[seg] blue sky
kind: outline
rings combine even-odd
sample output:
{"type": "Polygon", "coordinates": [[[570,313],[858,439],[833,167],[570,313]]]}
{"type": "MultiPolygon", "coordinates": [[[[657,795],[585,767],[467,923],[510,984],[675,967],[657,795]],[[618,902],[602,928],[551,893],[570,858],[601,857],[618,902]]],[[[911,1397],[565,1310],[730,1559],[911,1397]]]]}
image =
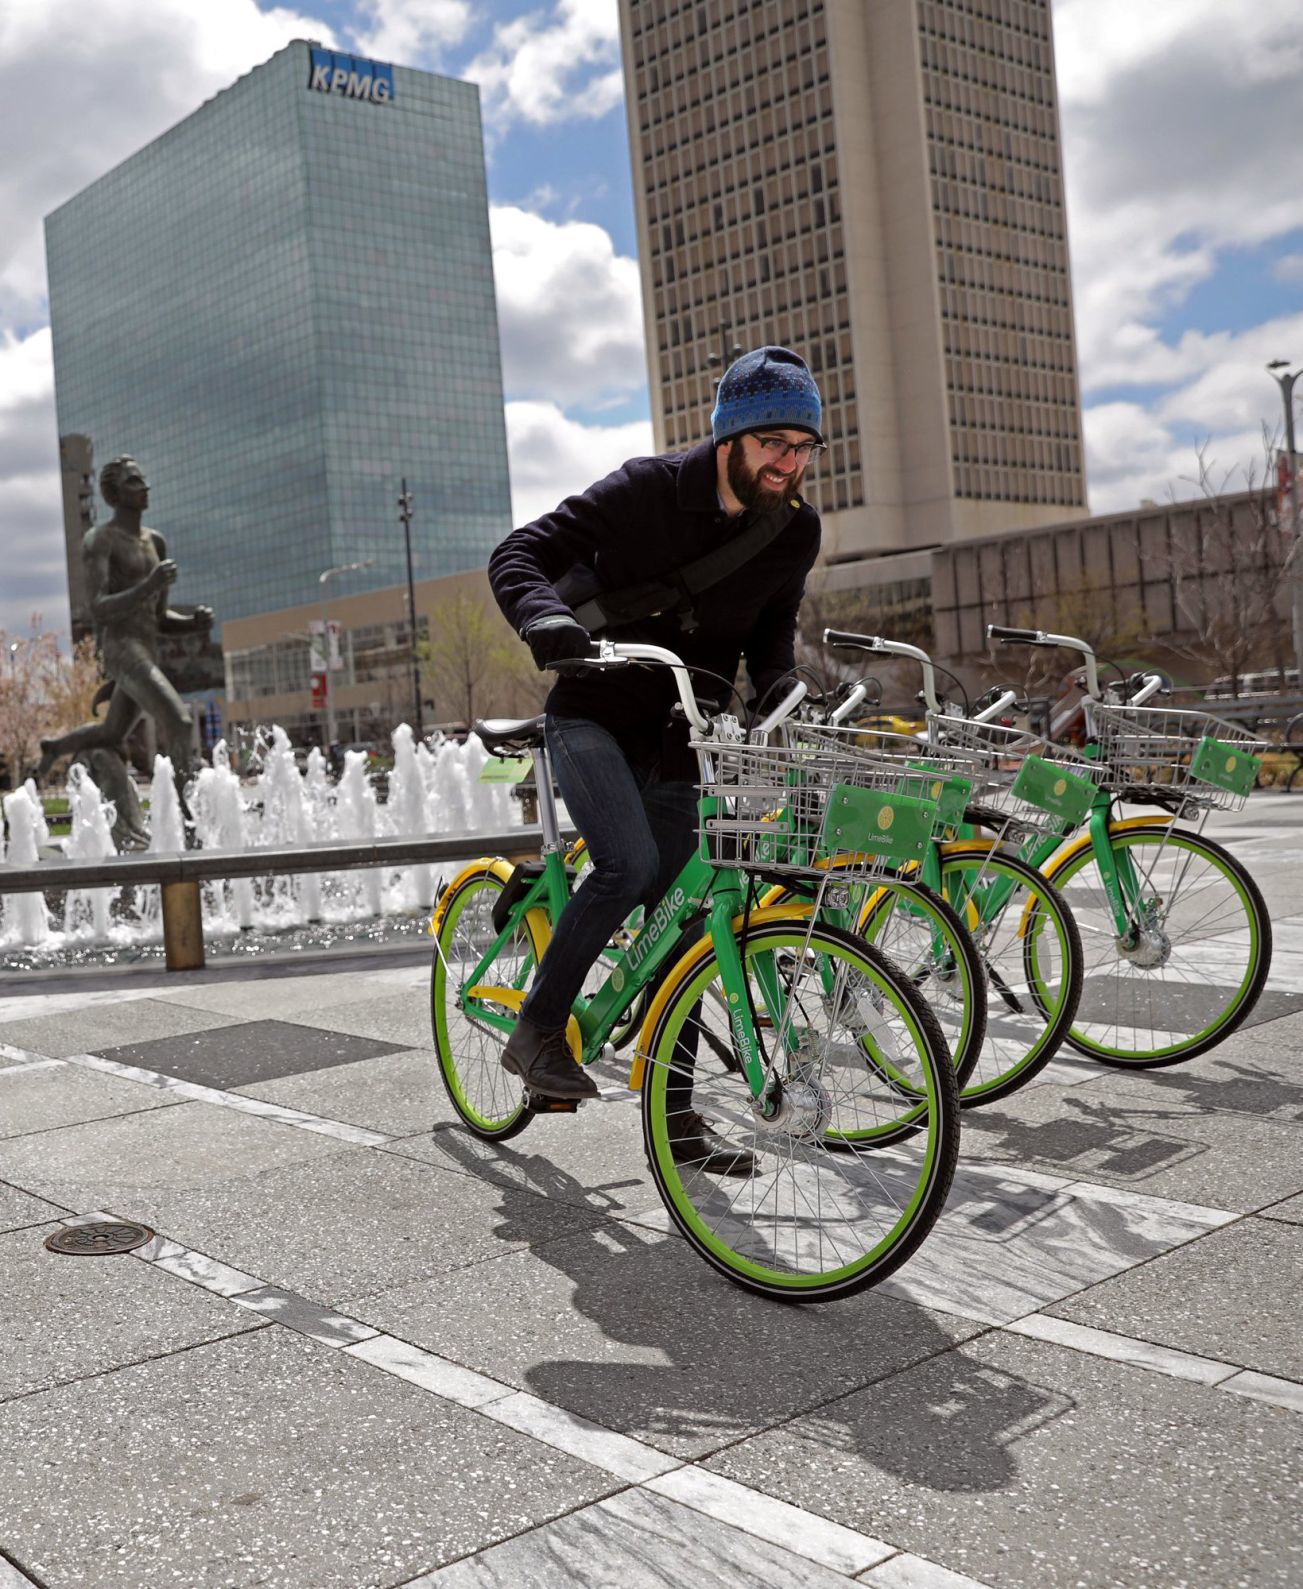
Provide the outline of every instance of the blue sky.
{"type": "MultiPolygon", "coordinates": [[[[515,515],[524,520],[651,443],[630,175],[619,62],[617,0],[299,0],[286,6],[247,0],[5,0],[0,12],[0,296],[0,548],[0,628],[21,629],[34,609],[55,629],[67,623],[41,216],[294,37],[316,37],[372,57],[468,77],[481,85],[515,515]]],[[[1198,452],[1235,486],[1263,468],[1262,429],[1280,429],[1280,395],[1262,367],[1272,357],[1303,361],[1303,187],[1281,129],[1303,127],[1303,5],[1283,0],[1053,0],[1091,508],[1098,513],[1192,492],[1198,452]]]]}

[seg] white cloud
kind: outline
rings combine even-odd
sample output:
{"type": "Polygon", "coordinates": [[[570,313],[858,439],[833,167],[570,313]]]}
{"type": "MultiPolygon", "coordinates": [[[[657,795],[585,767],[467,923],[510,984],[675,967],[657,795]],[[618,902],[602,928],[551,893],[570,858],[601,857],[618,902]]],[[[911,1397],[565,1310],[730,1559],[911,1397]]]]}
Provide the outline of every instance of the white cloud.
{"type": "Polygon", "coordinates": [[[5,556],[5,571],[0,582],[0,626],[11,632],[25,628],[34,610],[44,614],[47,628],[66,631],[68,616],[50,333],[47,326],[23,338],[0,332],[0,544],[5,556]]]}
{"type": "Polygon", "coordinates": [[[252,0],[150,0],[148,5],[109,0],[87,7],[81,0],[8,0],[0,9],[0,145],[6,156],[0,167],[0,211],[6,222],[0,237],[0,323],[31,326],[45,317],[45,272],[41,223],[43,215],[145,144],[295,37],[311,36],[328,43],[334,37],[324,23],[289,7],[262,11],[252,0]]]}
{"type": "Polygon", "coordinates": [[[519,526],[555,508],[564,497],[582,491],[629,458],[654,451],[650,420],[615,426],[588,426],[566,416],[555,403],[544,401],[514,401],[505,406],[511,468],[513,520],[519,526]]]}
{"type": "Polygon", "coordinates": [[[371,20],[370,26],[360,26],[354,37],[355,51],[370,58],[391,61],[401,65],[431,67],[437,64],[444,49],[462,40],[470,24],[471,11],[467,0],[363,0],[362,10],[371,20]]]}
{"type": "Polygon", "coordinates": [[[598,119],[623,102],[623,84],[619,47],[618,0],[558,0],[549,16],[531,13],[496,26],[491,45],[468,65],[463,75],[480,84],[487,122],[498,129],[516,120],[543,127],[564,120],[598,119]]]}
{"type": "Polygon", "coordinates": [[[1294,253],[1280,257],[1272,266],[1272,274],[1275,279],[1288,285],[1303,285],[1303,253],[1294,253]]]}
{"type": "MultiPolygon", "coordinates": [[[[1054,13],[1071,239],[1083,376],[1087,388],[1123,381],[1136,344],[1164,311],[1213,274],[1226,250],[1259,244],[1303,225],[1303,189],[1292,173],[1281,131],[1303,121],[1303,17],[1295,0],[1260,0],[1250,9],[1207,0],[1056,0],[1054,13]]],[[[1151,379],[1147,368],[1133,366],[1136,382],[1151,379]]]]}
{"type": "Polygon", "coordinates": [[[639,270],[635,260],[616,254],[609,234],[599,226],[581,222],[554,222],[517,207],[499,206],[491,210],[494,271],[502,339],[505,387],[509,398],[547,397],[564,405],[595,407],[617,395],[639,391],[646,378],[639,270]]]}
{"type": "Polygon", "coordinates": [[[1166,497],[1168,485],[1194,472],[1194,456],[1176,439],[1193,433],[1209,436],[1223,458],[1232,444],[1247,448],[1239,464],[1262,471],[1260,426],[1278,424],[1279,402],[1261,367],[1268,358],[1303,349],[1292,319],[1233,334],[1208,321],[1173,336],[1162,331],[1197,285],[1213,283],[1234,250],[1255,247],[1303,227],[1303,188],[1293,175],[1282,130],[1303,122],[1303,17],[1296,0],[1257,0],[1253,7],[1229,7],[1215,0],[1053,0],[1077,327],[1083,392],[1156,386],[1167,389],[1161,399],[1140,404],[1112,403],[1086,411],[1091,506],[1099,512],[1134,504],[1137,495],[1166,497]]]}

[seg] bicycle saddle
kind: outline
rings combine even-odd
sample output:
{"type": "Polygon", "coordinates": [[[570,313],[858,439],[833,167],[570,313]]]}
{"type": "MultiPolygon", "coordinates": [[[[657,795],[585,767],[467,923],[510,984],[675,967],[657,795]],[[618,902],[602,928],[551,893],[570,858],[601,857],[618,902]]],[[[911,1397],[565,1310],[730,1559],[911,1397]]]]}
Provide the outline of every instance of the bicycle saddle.
{"type": "Polygon", "coordinates": [[[528,719],[479,719],[472,724],[473,729],[487,749],[496,754],[508,754],[526,752],[543,744],[545,715],[541,714],[528,719]]]}

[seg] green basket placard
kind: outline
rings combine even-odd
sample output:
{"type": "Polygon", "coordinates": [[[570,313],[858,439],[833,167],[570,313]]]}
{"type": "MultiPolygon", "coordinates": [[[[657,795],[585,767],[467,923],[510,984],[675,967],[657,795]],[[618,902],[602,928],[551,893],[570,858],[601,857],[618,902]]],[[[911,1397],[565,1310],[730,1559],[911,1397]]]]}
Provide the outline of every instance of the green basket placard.
{"type": "Polygon", "coordinates": [[[936,775],[927,790],[927,797],[936,804],[938,825],[950,827],[959,825],[962,821],[971,797],[971,780],[943,769],[939,769],[924,762],[910,762],[909,766],[925,772],[932,772],[936,775]]]}
{"type": "Polygon", "coordinates": [[[929,846],[937,819],[937,805],[932,801],[838,783],[829,792],[819,843],[819,851],[826,856],[848,853],[865,854],[899,863],[921,859],[929,846]]]}
{"type": "Polygon", "coordinates": [[[1200,743],[1190,763],[1190,775],[1199,781],[1241,796],[1247,796],[1255,785],[1260,767],[1260,759],[1239,747],[1207,736],[1200,743]]]}
{"type": "Polygon", "coordinates": [[[1090,781],[1054,765],[1037,756],[1030,755],[1024,760],[1011,790],[1014,797],[1075,825],[1083,819],[1095,800],[1095,787],[1090,781]]]}
{"type": "Polygon", "coordinates": [[[533,754],[524,754],[516,757],[489,757],[482,767],[477,781],[484,784],[518,784],[529,774],[533,766],[533,754]]]}

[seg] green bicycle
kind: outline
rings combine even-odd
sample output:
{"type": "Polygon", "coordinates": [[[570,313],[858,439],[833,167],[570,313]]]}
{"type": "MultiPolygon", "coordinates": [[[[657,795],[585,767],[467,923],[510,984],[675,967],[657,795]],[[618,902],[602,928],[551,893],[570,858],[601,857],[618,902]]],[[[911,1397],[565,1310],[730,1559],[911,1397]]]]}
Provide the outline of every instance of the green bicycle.
{"type": "Polygon", "coordinates": [[[1182,821],[1205,820],[1210,809],[1242,806],[1254,784],[1258,767],[1247,732],[1201,711],[1148,706],[1164,684],[1157,674],[1145,679],[1124,700],[1108,701],[1101,690],[1094,649],[1076,637],[991,624],[987,636],[1007,643],[1072,649],[1084,658],[1085,754],[1105,771],[1076,835],[1025,845],[1022,858],[1043,870],[1073,910],[1086,950],[1084,992],[1066,1041],[1082,1055],[1119,1067],[1155,1068],[1178,1063],[1209,1050],[1236,1029],[1251,1013],[1271,971],[1272,930],[1265,902],[1251,875],[1226,849],[1182,821]],[[1156,807],[1146,816],[1122,816],[1121,805],[1156,807]]]}
{"type": "MultiPolygon", "coordinates": [[[[609,972],[591,995],[577,999],[567,1031],[576,1061],[587,1065],[604,1056],[610,1035],[645,990],[656,985],[635,1050],[628,1084],[641,1093],[643,1140],[654,1183],[675,1227],[707,1264],[748,1290],[797,1302],[847,1296],[881,1280],[908,1258],[931,1229],[946,1199],[958,1151],[958,1112],[953,1072],[936,1020],[914,987],[870,945],[820,919],[814,906],[760,909],[748,871],[729,857],[729,828],[743,801],[713,779],[721,751],[745,749],[729,742],[731,719],[704,716],[681,660],[658,646],[601,644],[588,666],[658,665],[672,667],[702,765],[701,846],[627,947],[609,951],[609,972]],[[757,1166],[751,1177],[729,1183],[673,1156],[676,1117],[690,1108],[707,1115],[731,1151],[749,1150],[757,1166]],[[693,941],[684,930],[704,918],[705,932],[693,941]],[[730,1064],[709,1063],[721,1051],[730,1064]]],[[[576,1107],[532,1097],[500,1067],[500,1054],[570,889],[540,720],[476,725],[482,739],[496,753],[535,755],[544,845],[541,862],[518,868],[491,856],[471,863],[443,890],[433,918],[432,1020],[440,1075],[462,1124],[485,1141],[504,1141],[526,1128],[535,1113],[576,1107]]]]}

